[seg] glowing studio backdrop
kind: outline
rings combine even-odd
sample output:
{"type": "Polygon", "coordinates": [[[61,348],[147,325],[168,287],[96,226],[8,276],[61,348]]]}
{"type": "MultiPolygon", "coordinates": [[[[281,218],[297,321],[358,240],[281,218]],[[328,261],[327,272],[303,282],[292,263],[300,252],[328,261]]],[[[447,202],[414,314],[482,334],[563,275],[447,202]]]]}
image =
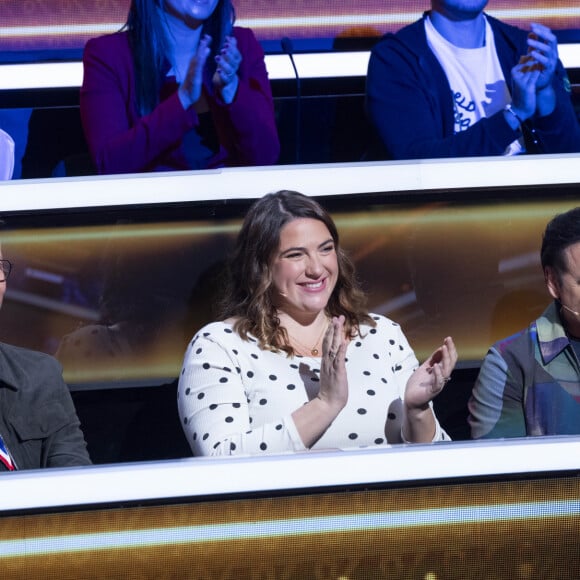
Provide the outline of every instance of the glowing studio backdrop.
{"type": "MultiPolygon", "coordinates": [[[[336,39],[348,37],[375,37],[397,29],[417,19],[430,4],[428,0],[311,0],[307,2],[298,0],[234,0],[240,26],[252,27],[261,41],[276,40],[284,36],[296,39],[336,39]]],[[[88,38],[118,30],[124,22],[130,0],[3,0],[0,28],[0,51],[66,51],[71,49],[80,51],[88,38]]],[[[555,29],[569,29],[580,28],[580,7],[576,0],[490,0],[488,7],[489,13],[511,23],[525,27],[532,21],[540,21],[555,29]]]]}
{"type": "MultiPolygon", "coordinates": [[[[154,219],[159,210],[153,209],[144,223],[129,214],[109,224],[55,227],[49,215],[41,228],[16,227],[3,233],[3,254],[15,263],[2,309],[0,340],[57,355],[70,384],[130,380],[159,382],[178,375],[186,345],[199,328],[217,317],[216,298],[220,293],[224,263],[240,225],[239,219],[187,219],[188,209],[180,208],[154,219]]],[[[334,213],[344,247],[354,260],[360,280],[369,296],[369,308],[400,323],[421,360],[449,333],[460,347],[461,361],[479,361],[493,341],[517,331],[542,312],[549,300],[539,262],[538,250],[544,225],[556,213],[569,209],[575,202],[554,197],[548,201],[505,203],[457,203],[373,204],[334,213]]]]}

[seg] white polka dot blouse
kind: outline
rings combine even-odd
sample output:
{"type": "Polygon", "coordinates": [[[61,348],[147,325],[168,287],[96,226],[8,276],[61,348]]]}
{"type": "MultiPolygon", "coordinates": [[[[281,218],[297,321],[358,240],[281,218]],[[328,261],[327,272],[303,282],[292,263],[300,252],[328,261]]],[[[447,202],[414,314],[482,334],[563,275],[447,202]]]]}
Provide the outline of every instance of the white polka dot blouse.
{"type": "MultiPolygon", "coordinates": [[[[195,456],[279,453],[305,450],[291,416],[292,412],[316,396],[319,382],[320,358],[297,356],[289,358],[284,352],[277,353],[261,350],[254,339],[243,341],[228,322],[214,322],[203,327],[192,340],[186,351],[178,389],[178,411],[185,434],[195,456]]],[[[360,335],[351,341],[347,348],[346,362],[349,386],[349,402],[311,449],[338,449],[374,446],[401,442],[402,401],[407,380],[418,366],[418,362],[399,325],[381,315],[372,314],[376,327],[362,326],[360,335]]],[[[449,438],[437,423],[434,441],[449,438]]]]}

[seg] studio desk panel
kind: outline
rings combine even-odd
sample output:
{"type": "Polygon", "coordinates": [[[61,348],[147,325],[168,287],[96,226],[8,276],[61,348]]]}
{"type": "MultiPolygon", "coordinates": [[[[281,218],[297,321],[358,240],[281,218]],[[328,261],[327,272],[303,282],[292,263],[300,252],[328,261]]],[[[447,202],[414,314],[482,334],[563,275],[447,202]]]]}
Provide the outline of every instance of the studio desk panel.
{"type": "Polygon", "coordinates": [[[49,578],[67,579],[118,578],[288,579],[449,578],[576,578],[580,557],[578,529],[580,522],[579,437],[436,444],[228,459],[196,458],[164,462],[9,473],[0,476],[0,571],[7,579],[49,578]]]}

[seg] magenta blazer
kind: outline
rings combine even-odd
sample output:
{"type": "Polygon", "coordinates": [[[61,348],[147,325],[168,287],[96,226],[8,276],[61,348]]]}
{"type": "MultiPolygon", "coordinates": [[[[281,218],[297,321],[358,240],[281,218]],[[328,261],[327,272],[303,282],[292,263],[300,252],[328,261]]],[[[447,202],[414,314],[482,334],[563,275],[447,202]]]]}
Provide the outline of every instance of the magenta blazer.
{"type": "MultiPolygon", "coordinates": [[[[177,94],[178,84],[173,81],[163,86],[163,94],[167,95],[149,115],[141,116],[137,109],[134,76],[134,67],[127,32],[121,32],[92,39],[87,42],[83,56],[84,76],[80,94],[80,109],[83,128],[91,156],[99,174],[110,174],[192,169],[183,150],[183,137],[200,123],[193,106],[185,111],[177,94]]],[[[261,46],[250,29],[235,27],[233,32],[243,59],[238,70],[239,85],[235,100],[228,105],[215,93],[211,81],[206,79],[203,87],[219,142],[219,151],[207,162],[207,167],[266,165],[277,163],[280,147],[275,121],[272,95],[261,46]]]]}

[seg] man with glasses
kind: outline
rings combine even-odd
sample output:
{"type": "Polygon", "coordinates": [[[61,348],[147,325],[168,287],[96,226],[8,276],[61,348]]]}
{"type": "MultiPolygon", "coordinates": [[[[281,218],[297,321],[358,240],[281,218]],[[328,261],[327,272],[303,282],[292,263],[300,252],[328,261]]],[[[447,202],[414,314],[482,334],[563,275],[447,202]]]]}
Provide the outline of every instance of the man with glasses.
{"type": "MultiPolygon", "coordinates": [[[[60,365],[54,358],[46,354],[0,343],[0,472],[24,469],[86,465],[91,463],[74,405],[67,386],[64,382],[60,365]]],[[[0,251],[0,307],[6,290],[6,283],[12,269],[11,261],[3,259],[0,251]]]]}

